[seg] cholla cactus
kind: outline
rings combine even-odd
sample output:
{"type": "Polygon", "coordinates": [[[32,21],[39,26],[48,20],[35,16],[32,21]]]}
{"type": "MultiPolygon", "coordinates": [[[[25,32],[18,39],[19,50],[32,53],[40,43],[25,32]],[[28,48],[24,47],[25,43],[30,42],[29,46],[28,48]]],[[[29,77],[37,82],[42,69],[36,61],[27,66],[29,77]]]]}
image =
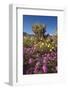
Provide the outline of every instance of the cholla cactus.
{"type": "Polygon", "coordinates": [[[33,24],[32,29],[32,30],[35,34],[37,37],[37,38],[42,39],[40,38],[44,38],[44,35],[46,31],[46,26],[43,24],[33,24]]]}

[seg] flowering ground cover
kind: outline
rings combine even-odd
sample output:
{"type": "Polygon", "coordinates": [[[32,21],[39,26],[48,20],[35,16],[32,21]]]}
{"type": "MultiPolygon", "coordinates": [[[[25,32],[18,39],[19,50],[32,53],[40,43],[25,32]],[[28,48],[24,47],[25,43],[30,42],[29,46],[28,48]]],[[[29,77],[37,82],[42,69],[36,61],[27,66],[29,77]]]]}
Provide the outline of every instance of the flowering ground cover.
{"type": "Polygon", "coordinates": [[[55,34],[52,35],[46,34],[45,35],[46,29],[45,30],[46,26],[42,24],[34,24],[32,27],[32,32],[33,30],[34,34],[30,35],[24,32],[23,33],[23,73],[24,75],[31,74],[40,74],[53,73],[57,73],[57,35],[55,34]]]}

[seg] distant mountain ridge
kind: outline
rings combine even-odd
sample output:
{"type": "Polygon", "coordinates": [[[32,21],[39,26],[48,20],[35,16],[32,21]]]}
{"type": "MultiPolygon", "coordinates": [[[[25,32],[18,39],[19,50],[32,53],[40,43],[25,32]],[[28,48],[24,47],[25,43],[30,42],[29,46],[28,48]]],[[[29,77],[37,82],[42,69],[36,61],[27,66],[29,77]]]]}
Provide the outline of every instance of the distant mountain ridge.
{"type": "Polygon", "coordinates": [[[33,34],[29,34],[25,32],[23,32],[23,36],[36,36],[33,34]]]}
{"type": "MultiPolygon", "coordinates": [[[[23,32],[23,36],[36,36],[34,34],[30,34],[26,32],[23,32]]],[[[52,34],[54,35],[50,34],[45,35],[48,37],[52,37],[53,36],[54,37],[58,35],[54,34],[52,34]]]]}

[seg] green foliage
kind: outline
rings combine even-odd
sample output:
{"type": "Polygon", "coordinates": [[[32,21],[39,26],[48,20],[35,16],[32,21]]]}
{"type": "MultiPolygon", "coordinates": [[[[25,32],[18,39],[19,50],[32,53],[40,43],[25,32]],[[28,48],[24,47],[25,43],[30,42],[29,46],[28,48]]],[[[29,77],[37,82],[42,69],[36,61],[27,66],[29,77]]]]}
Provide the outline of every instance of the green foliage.
{"type": "Polygon", "coordinates": [[[28,37],[24,37],[23,41],[23,45],[26,47],[29,47],[33,45],[33,40],[31,40],[31,38],[27,36],[28,37]]]}
{"type": "Polygon", "coordinates": [[[35,47],[37,51],[41,52],[45,52],[44,51],[46,52],[49,51],[47,52],[51,51],[56,48],[57,45],[56,44],[54,41],[52,42],[48,39],[44,39],[41,41],[42,40],[38,41],[39,40],[35,37],[24,37],[24,38],[23,42],[25,47],[30,47],[34,46],[35,47]]]}

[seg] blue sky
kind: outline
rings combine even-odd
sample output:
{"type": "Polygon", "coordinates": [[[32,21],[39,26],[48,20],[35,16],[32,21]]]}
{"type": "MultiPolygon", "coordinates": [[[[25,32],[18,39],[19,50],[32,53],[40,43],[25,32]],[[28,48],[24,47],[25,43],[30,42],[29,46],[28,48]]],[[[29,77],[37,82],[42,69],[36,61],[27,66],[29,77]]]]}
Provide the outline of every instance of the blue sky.
{"type": "Polygon", "coordinates": [[[23,15],[23,22],[24,28],[23,26],[24,32],[30,33],[29,34],[33,33],[32,30],[32,25],[36,23],[37,25],[37,23],[44,24],[48,27],[46,27],[46,32],[50,34],[54,33],[56,31],[57,27],[57,16],[35,16],[27,15],[23,15]]]}

